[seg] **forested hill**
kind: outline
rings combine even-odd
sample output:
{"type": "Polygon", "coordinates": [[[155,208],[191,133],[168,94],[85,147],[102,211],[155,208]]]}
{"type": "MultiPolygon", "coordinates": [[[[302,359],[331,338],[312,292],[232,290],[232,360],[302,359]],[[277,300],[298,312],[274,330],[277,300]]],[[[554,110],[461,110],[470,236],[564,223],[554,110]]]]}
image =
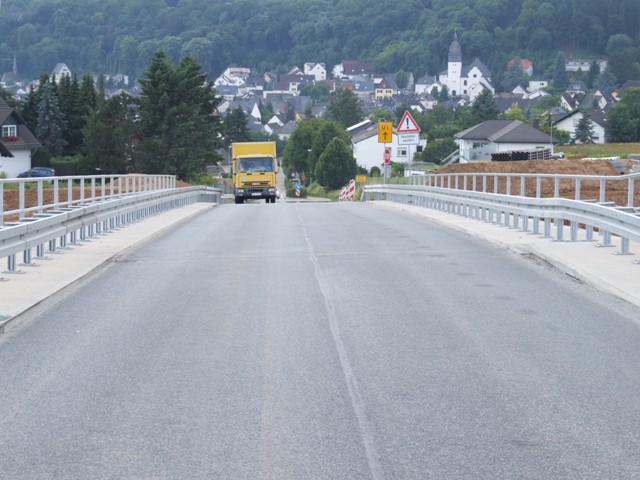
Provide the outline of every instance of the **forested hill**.
{"type": "Polygon", "coordinates": [[[206,72],[215,77],[231,64],[250,67],[258,71],[276,71],[306,62],[323,62],[329,70],[344,58],[373,62],[379,72],[411,71],[416,75],[435,74],[445,67],[448,48],[456,29],[466,63],[478,56],[498,77],[509,57],[518,56],[532,59],[538,74],[552,70],[557,53],[562,50],[567,58],[608,58],[618,81],[640,76],[640,1],[634,0],[314,0],[0,0],[0,73],[12,70],[15,53],[20,74],[37,79],[42,72],[50,72],[57,62],[64,62],[76,73],[123,73],[136,77],[144,72],[153,53],[161,48],[174,63],[187,54],[195,56],[206,72]]]}

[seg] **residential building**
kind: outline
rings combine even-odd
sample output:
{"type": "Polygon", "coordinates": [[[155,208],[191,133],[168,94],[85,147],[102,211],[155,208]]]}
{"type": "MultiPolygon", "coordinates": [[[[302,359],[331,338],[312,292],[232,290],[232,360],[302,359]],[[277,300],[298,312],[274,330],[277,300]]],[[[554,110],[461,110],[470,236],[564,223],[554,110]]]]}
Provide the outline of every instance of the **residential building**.
{"type": "Polygon", "coordinates": [[[640,88],[640,80],[627,80],[620,88],[613,93],[613,97],[614,96],[616,100],[620,100],[627,89],[632,87],[636,88],[640,88]]]}
{"type": "Polygon", "coordinates": [[[436,86],[437,82],[437,77],[426,74],[426,75],[418,79],[415,83],[414,93],[417,95],[421,95],[425,94],[430,95],[434,87],[439,91],[438,87],[436,86]]]}
{"type": "Polygon", "coordinates": [[[541,90],[549,86],[549,82],[546,78],[533,76],[533,77],[529,79],[529,83],[528,90],[529,92],[533,92],[539,90],[541,90]]]}
{"type": "Polygon", "coordinates": [[[608,110],[612,106],[616,103],[616,99],[613,96],[611,92],[596,90],[595,92],[587,93],[580,103],[581,106],[587,109],[598,109],[602,111],[608,110]]]}
{"type": "Polygon", "coordinates": [[[459,147],[460,157],[465,161],[491,160],[493,154],[506,153],[516,151],[520,152],[536,150],[541,151],[551,148],[553,138],[523,122],[516,120],[489,120],[455,134],[454,138],[459,147]]]}
{"type": "Polygon", "coordinates": [[[369,100],[375,88],[374,81],[371,79],[361,76],[356,76],[347,82],[342,82],[342,87],[351,89],[356,95],[360,100],[367,101],[369,100]]]}
{"type": "Polygon", "coordinates": [[[0,172],[11,178],[16,177],[18,174],[31,168],[31,157],[34,152],[42,146],[32,133],[27,127],[21,116],[0,97],[0,172]]]}
{"type": "Polygon", "coordinates": [[[524,94],[512,93],[501,93],[495,97],[496,103],[500,111],[504,113],[509,110],[514,106],[520,109],[524,112],[534,107],[538,100],[529,98],[524,94]]]}
{"type": "Polygon", "coordinates": [[[332,72],[335,79],[345,78],[350,79],[357,76],[371,76],[374,72],[374,67],[372,63],[362,62],[355,60],[344,60],[339,64],[335,65],[332,72]]]}
{"type": "Polygon", "coordinates": [[[284,92],[288,92],[294,94],[298,94],[301,89],[306,85],[312,84],[316,81],[314,75],[294,74],[288,74],[286,75],[280,75],[277,82],[274,86],[274,90],[284,92]]]}
{"type": "Polygon", "coordinates": [[[327,77],[327,73],[326,68],[324,63],[305,63],[303,68],[304,68],[304,75],[311,75],[315,77],[315,81],[325,81],[327,77]]]}
{"type": "Polygon", "coordinates": [[[586,113],[589,117],[591,121],[593,129],[593,143],[602,144],[606,143],[605,135],[606,125],[606,119],[604,113],[599,110],[574,110],[574,111],[567,113],[563,116],[556,118],[554,122],[554,129],[562,130],[570,133],[572,140],[574,137],[579,123],[586,113]]]}
{"type": "MultiPolygon", "coordinates": [[[[531,60],[527,59],[519,59],[518,63],[520,67],[530,78],[533,74],[533,63],[531,60]]],[[[514,64],[517,60],[515,58],[508,61],[508,65],[510,66],[514,64]]]]}
{"type": "Polygon", "coordinates": [[[367,120],[346,129],[352,135],[352,146],[353,154],[358,165],[364,168],[369,172],[373,166],[383,169],[385,148],[389,148],[391,153],[391,162],[397,162],[408,163],[412,162],[414,154],[423,150],[427,143],[427,139],[420,139],[419,145],[400,145],[398,142],[398,136],[394,128],[392,134],[392,142],[387,144],[378,142],[378,123],[367,120]]]}
{"type": "Polygon", "coordinates": [[[58,63],[54,68],[52,72],[51,71],[51,76],[55,79],[56,83],[60,83],[60,82],[65,75],[71,77],[72,75],[71,71],[65,63],[58,63]]]}
{"type": "Polygon", "coordinates": [[[577,98],[574,93],[564,92],[561,97],[561,106],[564,110],[568,111],[572,111],[578,107],[579,103],[577,98]]]}
{"type": "Polygon", "coordinates": [[[383,78],[380,83],[376,84],[374,88],[374,93],[373,97],[375,101],[378,101],[391,98],[397,93],[397,89],[390,82],[383,78]]]}

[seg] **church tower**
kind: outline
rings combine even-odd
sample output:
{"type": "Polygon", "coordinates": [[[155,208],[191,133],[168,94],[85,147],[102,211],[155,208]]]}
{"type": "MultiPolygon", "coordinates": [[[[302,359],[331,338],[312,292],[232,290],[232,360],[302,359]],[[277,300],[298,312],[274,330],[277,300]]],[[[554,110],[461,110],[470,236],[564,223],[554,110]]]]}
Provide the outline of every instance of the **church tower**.
{"type": "Polygon", "coordinates": [[[454,38],[449,48],[448,63],[447,87],[451,96],[456,96],[462,93],[461,77],[462,71],[462,56],[461,47],[457,37],[457,31],[454,31],[454,38]]]}

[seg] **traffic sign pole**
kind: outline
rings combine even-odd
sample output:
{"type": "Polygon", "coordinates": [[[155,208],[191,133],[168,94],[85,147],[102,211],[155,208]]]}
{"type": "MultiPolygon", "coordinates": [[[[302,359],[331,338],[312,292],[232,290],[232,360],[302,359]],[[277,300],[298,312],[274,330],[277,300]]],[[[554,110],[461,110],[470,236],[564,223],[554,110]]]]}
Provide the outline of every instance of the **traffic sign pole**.
{"type": "Polygon", "coordinates": [[[384,144],[384,154],[383,158],[384,162],[383,161],[384,177],[384,182],[385,186],[387,184],[388,176],[388,172],[390,160],[390,152],[388,149],[386,144],[384,144]]]}

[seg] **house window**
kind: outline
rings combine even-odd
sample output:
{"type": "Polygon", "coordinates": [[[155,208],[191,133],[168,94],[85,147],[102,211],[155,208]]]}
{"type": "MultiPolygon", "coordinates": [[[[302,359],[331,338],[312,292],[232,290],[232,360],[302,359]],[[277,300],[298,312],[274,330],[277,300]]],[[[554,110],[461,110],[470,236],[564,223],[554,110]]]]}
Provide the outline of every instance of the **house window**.
{"type": "Polygon", "coordinates": [[[16,137],[17,135],[17,126],[15,125],[3,125],[2,128],[2,136],[3,138],[8,137],[16,137]]]}
{"type": "Polygon", "coordinates": [[[398,147],[397,152],[397,156],[400,157],[406,157],[407,155],[407,148],[405,147],[398,147]]]}
{"type": "Polygon", "coordinates": [[[467,86],[467,80],[464,80],[464,86],[467,86]]]}

